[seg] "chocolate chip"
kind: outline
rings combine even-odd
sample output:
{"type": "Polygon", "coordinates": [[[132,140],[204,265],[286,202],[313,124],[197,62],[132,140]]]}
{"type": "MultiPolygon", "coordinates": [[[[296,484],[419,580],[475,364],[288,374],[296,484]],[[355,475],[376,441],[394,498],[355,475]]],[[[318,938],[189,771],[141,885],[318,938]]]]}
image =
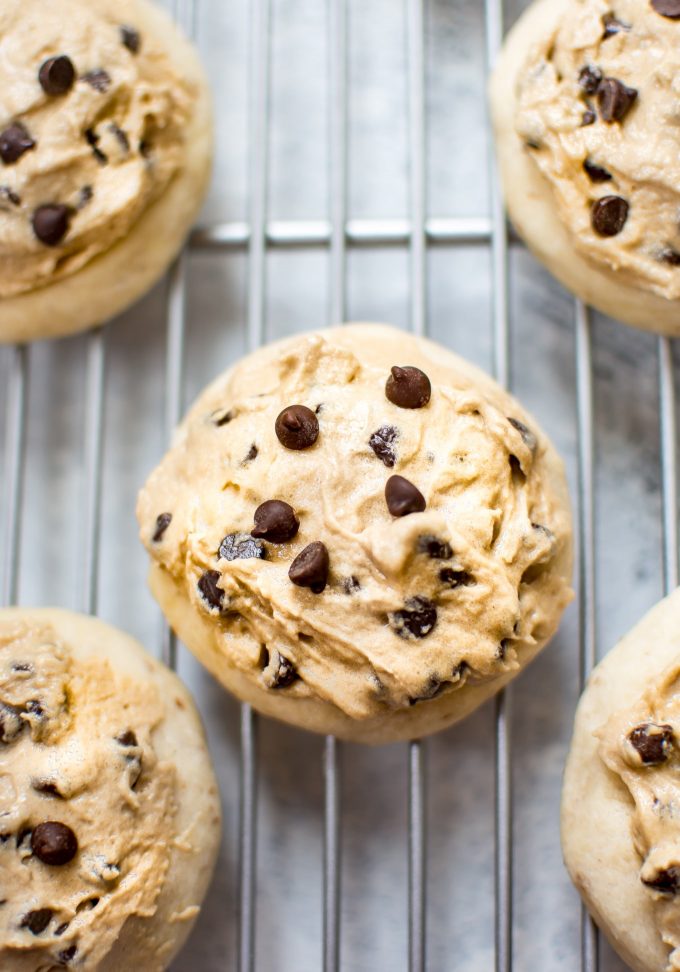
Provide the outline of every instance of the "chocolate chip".
{"type": "Polygon", "coordinates": [[[131,53],[136,54],[139,52],[141,44],[141,38],[137,29],[128,25],[121,25],[120,30],[121,40],[124,45],[131,53]]]}
{"type": "Polygon", "coordinates": [[[84,208],[92,199],[94,194],[93,189],[91,185],[86,185],[81,188],[77,205],[77,209],[80,210],[84,208]]]}
{"type": "Polygon", "coordinates": [[[283,410],[277,417],[275,425],[276,435],[282,445],[291,450],[301,450],[309,448],[316,442],[319,432],[319,423],[315,414],[308,407],[301,405],[292,405],[283,410]]]}
{"type": "Polygon", "coordinates": [[[315,594],[322,593],[327,583],[329,568],[329,554],[325,545],[320,541],[314,541],[304,548],[293,561],[289,570],[289,578],[295,585],[308,588],[315,594]]]}
{"type": "Polygon", "coordinates": [[[42,705],[40,701],[35,699],[29,700],[26,704],[26,709],[27,713],[34,715],[39,718],[42,718],[44,715],[44,710],[42,705]]]}
{"type": "Polygon", "coordinates": [[[31,848],[34,855],[43,863],[53,866],[63,866],[72,861],[78,850],[78,842],[76,836],[70,827],[60,822],[48,821],[37,825],[31,834],[31,848]]]}
{"type": "Polygon", "coordinates": [[[372,434],[369,440],[369,446],[386,467],[390,468],[394,467],[396,460],[396,454],[393,445],[398,436],[397,429],[392,426],[384,425],[372,434]]]}
{"type": "Polygon", "coordinates": [[[15,707],[4,703],[0,703],[0,743],[8,744],[14,741],[20,735],[24,728],[24,723],[20,716],[20,711],[15,707]]]}
{"type": "Polygon", "coordinates": [[[45,908],[28,912],[22,918],[20,924],[20,928],[26,928],[34,935],[39,935],[46,930],[53,916],[54,912],[50,909],[45,908]]]}
{"type": "Polygon", "coordinates": [[[128,137],[124,131],[119,126],[112,122],[108,127],[109,131],[114,135],[124,153],[128,153],[130,149],[130,145],[128,137]]]}
{"type": "Polygon", "coordinates": [[[394,366],[386,383],[385,394],[389,401],[401,408],[414,409],[424,407],[430,401],[431,393],[431,383],[426,374],[419,369],[411,366],[402,367],[394,366]]]}
{"type": "Polygon", "coordinates": [[[352,595],[361,589],[361,584],[356,576],[352,575],[343,579],[343,589],[345,594],[352,595]]]}
{"type": "Polygon", "coordinates": [[[60,204],[45,204],[37,208],[32,215],[32,225],[35,236],[44,244],[48,246],[55,246],[59,245],[68,232],[70,224],[70,212],[67,206],[60,204]]]}
{"type": "Polygon", "coordinates": [[[16,843],[17,849],[21,849],[25,842],[30,841],[31,836],[32,832],[30,828],[23,828],[18,831],[16,838],[16,843]]]}
{"type": "Polygon", "coordinates": [[[628,735],[629,741],[638,754],[643,764],[648,765],[657,765],[667,761],[673,748],[674,736],[672,726],[665,724],[658,725],[653,723],[647,723],[635,727],[628,735]]]}
{"type": "Polygon", "coordinates": [[[15,163],[26,152],[35,147],[36,143],[31,137],[23,124],[19,122],[15,122],[3,130],[0,134],[0,157],[5,165],[10,165],[15,163]]]}
{"type": "Polygon", "coordinates": [[[602,21],[604,29],[602,39],[606,39],[620,32],[625,32],[631,29],[630,25],[619,20],[612,12],[606,14],[602,17],[602,21]]]}
{"type": "Polygon", "coordinates": [[[672,865],[667,868],[658,870],[652,878],[641,878],[642,882],[648,887],[663,893],[672,894],[676,894],[680,889],[680,865],[672,865]]]}
{"type": "Polygon", "coordinates": [[[9,186],[0,186],[0,199],[5,199],[14,206],[19,206],[21,203],[21,197],[13,191],[9,186]]]}
{"type": "Polygon", "coordinates": [[[208,570],[202,574],[197,585],[200,595],[210,608],[221,611],[223,606],[225,594],[223,590],[217,586],[221,578],[221,574],[215,570],[208,570]]]}
{"type": "Polygon", "coordinates": [[[92,128],[85,130],[84,134],[86,140],[91,147],[94,155],[97,160],[101,165],[106,165],[108,162],[108,156],[98,148],[98,144],[100,141],[100,137],[92,128]]]}
{"type": "Polygon", "coordinates": [[[612,237],[621,232],[627,220],[629,209],[629,203],[621,197],[614,195],[609,195],[596,200],[591,206],[591,225],[597,234],[604,237],[612,237]]]}
{"type": "Polygon", "coordinates": [[[595,112],[591,109],[587,109],[583,114],[581,123],[581,127],[586,127],[595,123],[597,117],[595,112]]]}
{"type": "Polygon", "coordinates": [[[251,532],[253,537],[260,538],[275,543],[284,543],[294,538],[299,528],[299,521],[293,509],[288,503],[278,500],[267,500],[257,508],[254,515],[255,526],[251,532]]]}
{"type": "Polygon", "coordinates": [[[425,597],[419,595],[406,600],[404,608],[391,614],[389,618],[392,627],[396,634],[405,639],[423,638],[430,634],[437,622],[437,609],[433,602],[425,597]]]}
{"type": "Polygon", "coordinates": [[[611,181],[612,175],[604,168],[594,163],[588,158],[586,158],[583,163],[583,168],[590,180],[594,183],[601,183],[611,181]]]}
{"type": "Polygon", "coordinates": [[[219,409],[211,414],[211,419],[214,425],[218,427],[221,427],[231,422],[236,417],[232,410],[219,409]]]}
{"type": "Polygon", "coordinates": [[[474,578],[467,572],[463,570],[457,570],[447,567],[439,570],[439,579],[445,584],[453,589],[462,586],[469,586],[475,583],[474,578]]]}
{"type": "Polygon", "coordinates": [[[70,923],[66,922],[61,924],[56,928],[54,932],[55,936],[60,936],[64,934],[64,932],[69,928],[69,924],[70,923]]]}
{"type": "Polygon", "coordinates": [[[399,475],[393,475],[387,481],[385,488],[385,498],[390,513],[396,517],[400,517],[425,510],[426,502],[421,492],[410,481],[399,475]]]}
{"type": "Polygon", "coordinates": [[[598,87],[597,99],[602,120],[608,123],[621,122],[630,110],[638,96],[637,90],[628,87],[617,79],[605,77],[598,87]]]}
{"type": "Polygon", "coordinates": [[[92,88],[101,93],[105,93],[109,88],[111,84],[111,76],[104,70],[100,68],[88,72],[80,77],[82,80],[89,84],[92,88]]]}
{"type": "Polygon", "coordinates": [[[296,681],[298,677],[297,672],[293,664],[276,650],[274,653],[273,665],[269,665],[270,674],[269,687],[275,689],[286,688],[296,681]]]}
{"type": "Polygon", "coordinates": [[[116,742],[125,747],[138,747],[138,740],[136,734],[133,730],[128,729],[116,737],[116,742]]]}
{"type": "Polygon", "coordinates": [[[536,436],[524,423],[517,419],[512,417],[508,417],[509,423],[519,432],[522,439],[525,444],[533,454],[536,450],[538,444],[536,436]]]}
{"type": "Polygon", "coordinates": [[[228,561],[233,561],[239,559],[266,559],[266,550],[262,541],[258,539],[254,539],[252,535],[241,533],[234,533],[225,536],[220,545],[218,553],[218,557],[222,558],[228,561]]]}
{"type": "Polygon", "coordinates": [[[38,76],[39,82],[46,94],[54,96],[66,94],[74,83],[76,74],[73,64],[68,56],[61,55],[45,60],[40,68],[38,76]]]}
{"type": "Polygon", "coordinates": [[[496,657],[500,660],[505,660],[507,656],[508,650],[511,646],[511,639],[507,638],[506,639],[502,639],[496,652],[496,657]]]}
{"type": "Polygon", "coordinates": [[[670,19],[680,19],[680,0],[651,0],[651,5],[654,11],[660,15],[670,19]]]}
{"type": "Polygon", "coordinates": [[[158,515],[156,521],[156,526],[155,531],[152,537],[152,542],[157,543],[161,541],[172,520],[172,514],[168,512],[165,512],[158,515]]]}
{"type": "Polygon", "coordinates": [[[14,662],[11,667],[13,672],[27,673],[31,673],[34,671],[33,667],[30,663],[26,662],[14,662]]]}
{"type": "Polygon", "coordinates": [[[602,71],[597,67],[590,65],[586,65],[580,70],[578,78],[578,83],[585,93],[592,95],[596,93],[603,78],[602,71]]]}
{"type": "Polygon", "coordinates": [[[662,262],[670,266],[675,267],[680,266],[680,253],[671,246],[665,246],[660,252],[658,258],[662,262]]]}
{"type": "Polygon", "coordinates": [[[431,675],[419,695],[411,697],[409,697],[409,705],[413,706],[419,702],[433,699],[445,690],[447,683],[442,681],[437,675],[431,675]]]}
{"type": "Polygon", "coordinates": [[[418,552],[426,554],[432,559],[449,560],[453,555],[453,551],[449,543],[441,540],[435,536],[429,535],[421,535],[418,539],[418,552]]]}
{"type": "Polygon", "coordinates": [[[250,448],[243,461],[245,463],[253,461],[258,455],[259,451],[257,445],[253,443],[250,448]]]}
{"type": "Polygon", "coordinates": [[[63,799],[63,796],[59,790],[57,785],[55,782],[46,780],[33,780],[31,784],[33,790],[43,795],[60,799],[63,799]]]}
{"type": "Polygon", "coordinates": [[[66,949],[59,952],[57,956],[58,961],[62,965],[68,965],[72,960],[75,956],[77,952],[77,945],[71,945],[66,949]]]}

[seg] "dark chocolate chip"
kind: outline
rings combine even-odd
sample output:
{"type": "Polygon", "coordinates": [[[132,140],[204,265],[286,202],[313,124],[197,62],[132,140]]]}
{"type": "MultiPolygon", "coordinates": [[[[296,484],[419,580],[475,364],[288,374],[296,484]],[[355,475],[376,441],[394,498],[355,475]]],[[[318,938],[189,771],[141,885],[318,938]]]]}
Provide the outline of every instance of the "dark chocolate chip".
{"type": "Polygon", "coordinates": [[[525,142],[525,146],[532,150],[539,150],[542,148],[542,144],[536,140],[528,139],[525,142]]]}
{"type": "Polygon", "coordinates": [[[67,94],[75,80],[75,69],[69,57],[64,54],[46,59],[40,67],[38,76],[39,82],[46,94],[53,96],[67,94]]]}
{"type": "Polygon", "coordinates": [[[445,690],[447,683],[442,681],[437,675],[431,675],[428,680],[427,684],[424,686],[419,695],[411,697],[409,697],[409,705],[413,706],[419,702],[433,699],[445,690]]]}
{"type": "Polygon", "coordinates": [[[289,578],[295,585],[308,588],[315,594],[321,593],[326,586],[329,572],[329,554],[325,544],[320,541],[314,541],[304,548],[293,561],[289,570],[289,578]]]}
{"type": "Polygon", "coordinates": [[[234,533],[225,536],[220,545],[218,553],[218,557],[231,561],[239,559],[266,559],[266,550],[262,541],[258,539],[254,539],[252,535],[241,533],[234,533]]]}
{"type": "Polygon", "coordinates": [[[258,456],[259,452],[257,445],[254,442],[250,447],[250,448],[243,461],[245,463],[253,461],[258,456]]]}
{"type": "Polygon", "coordinates": [[[34,935],[39,935],[43,933],[49,925],[54,913],[51,909],[45,908],[28,912],[22,918],[20,924],[20,928],[26,928],[34,935]]]}
{"type": "Polygon", "coordinates": [[[231,422],[235,416],[234,412],[230,410],[219,409],[211,414],[211,419],[214,425],[218,427],[221,427],[231,422]]]}
{"type": "Polygon", "coordinates": [[[356,576],[352,575],[343,579],[343,589],[346,595],[352,595],[361,589],[361,584],[356,576]]]}
{"type": "Polygon", "coordinates": [[[118,142],[123,152],[128,153],[130,149],[130,145],[128,137],[124,131],[119,126],[114,123],[110,123],[108,127],[109,130],[114,136],[118,142]]]}
{"type": "Polygon", "coordinates": [[[590,125],[595,123],[597,118],[596,114],[593,110],[589,109],[583,113],[581,124],[581,127],[586,127],[590,125]]]}
{"type": "Polygon", "coordinates": [[[585,93],[592,95],[596,93],[603,78],[602,71],[597,67],[590,65],[586,65],[580,70],[578,78],[578,83],[585,93]]]}
{"type": "Polygon", "coordinates": [[[37,825],[31,834],[31,848],[34,855],[43,863],[53,866],[63,866],[72,861],[78,850],[78,842],[75,834],[71,828],[61,822],[49,821],[37,825]]]}
{"type": "Polygon", "coordinates": [[[138,740],[136,734],[133,730],[128,729],[116,737],[116,742],[125,747],[138,747],[138,740]]]}
{"type": "Polygon", "coordinates": [[[296,681],[298,677],[297,672],[292,663],[277,651],[275,651],[275,666],[272,672],[270,687],[275,689],[286,688],[296,681]]]}
{"type": "Polygon", "coordinates": [[[505,660],[508,650],[511,646],[511,639],[507,638],[506,639],[502,639],[496,652],[496,657],[500,660],[505,660]]]}
{"type": "Polygon", "coordinates": [[[617,79],[611,78],[606,78],[598,85],[597,98],[601,119],[608,123],[621,122],[630,110],[638,96],[637,90],[627,86],[617,79]]]}
{"type": "Polygon", "coordinates": [[[453,551],[449,543],[440,539],[433,535],[421,535],[418,539],[418,551],[428,555],[431,559],[448,560],[453,556],[453,551]]]}
{"type": "Polygon", "coordinates": [[[418,595],[407,600],[404,608],[391,614],[389,618],[392,627],[396,634],[405,639],[423,638],[431,633],[437,623],[437,609],[433,602],[425,597],[418,595]]]}
{"type": "Polygon", "coordinates": [[[18,207],[21,203],[21,197],[17,194],[8,186],[0,186],[0,199],[5,199],[13,205],[18,207]]]}
{"type": "Polygon", "coordinates": [[[439,579],[445,584],[453,589],[463,586],[469,586],[475,583],[474,578],[467,572],[463,570],[457,570],[447,567],[439,570],[439,579]]]}
{"type": "Polygon", "coordinates": [[[658,870],[652,878],[641,878],[643,884],[652,889],[667,894],[676,894],[680,889],[680,865],[672,865],[667,868],[658,870]]]}
{"type": "Polygon", "coordinates": [[[33,790],[43,795],[60,799],[63,799],[63,796],[59,790],[58,786],[55,782],[47,780],[33,780],[31,785],[33,790]]]}
{"type": "Polygon", "coordinates": [[[159,514],[156,520],[156,527],[152,538],[152,542],[157,543],[161,541],[172,520],[172,513],[166,512],[159,514]]]}
{"type": "Polygon", "coordinates": [[[323,410],[324,406],[323,403],[319,403],[314,410],[316,415],[320,414],[323,410]]]}
{"type": "Polygon", "coordinates": [[[223,606],[225,594],[223,590],[217,586],[221,578],[221,574],[215,570],[207,570],[200,578],[197,585],[200,595],[210,608],[221,611],[223,606]]]}
{"type": "Polygon", "coordinates": [[[301,450],[309,448],[316,442],[319,432],[319,423],[315,414],[308,407],[301,405],[292,405],[283,410],[277,417],[275,425],[276,435],[282,445],[291,450],[301,450]]]}
{"type": "Polygon", "coordinates": [[[538,444],[536,436],[524,423],[517,419],[512,417],[508,417],[509,422],[520,434],[523,441],[532,453],[535,452],[538,444]]]}
{"type": "Polygon", "coordinates": [[[87,129],[84,133],[86,140],[91,147],[94,155],[97,160],[101,165],[106,165],[108,162],[108,156],[97,147],[101,137],[92,129],[87,129]]]}
{"type": "Polygon", "coordinates": [[[631,25],[625,23],[619,20],[612,12],[605,14],[602,18],[603,27],[604,29],[602,38],[606,39],[620,32],[625,32],[631,30],[631,25]]]}
{"type": "Polygon", "coordinates": [[[72,961],[75,956],[77,952],[77,947],[75,944],[70,946],[66,949],[59,952],[57,956],[58,961],[62,965],[68,965],[72,961]]]}
{"type": "Polygon", "coordinates": [[[397,429],[392,426],[384,425],[372,434],[369,440],[369,446],[386,467],[390,468],[394,467],[396,460],[396,454],[393,445],[398,436],[397,429]]]}
{"type": "Polygon", "coordinates": [[[137,29],[129,25],[121,25],[120,30],[121,40],[124,45],[131,53],[136,54],[139,52],[141,44],[141,38],[137,29]]]}
{"type": "Polygon", "coordinates": [[[401,408],[414,409],[424,407],[430,401],[431,393],[431,383],[426,374],[416,367],[408,366],[402,367],[394,366],[386,383],[385,394],[389,401],[401,408]]]}
{"type": "Polygon", "coordinates": [[[591,225],[597,234],[604,237],[612,237],[621,232],[627,220],[629,209],[628,201],[617,195],[609,195],[596,200],[591,207],[591,225]]]}
{"type": "Polygon", "coordinates": [[[670,19],[680,19],[680,0],[651,0],[651,5],[654,11],[660,15],[670,19]]]}
{"type": "Polygon", "coordinates": [[[41,718],[44,716],[44,711],[43,706],[40,701],[35,699],[33,700],[29,700],[26,704],[26,711],[31,714],[41,718]]]}
{"type": "Polygon", "coordinates": [[[251,532],[252,536],[276,543],[284,543],[293,539],[299,530],[299,520],[293,509],[288,503],[278,500],[267,500],[257,508],[254,515],[254,527],[251,532]]]}
{"type": "Polygon", "coordinates": [[[11,667],[13,672],[30,673],[34,671],[33,667],[30,663],[26,662],[14,662],[11,667]]]}
{"type": "Polygon", "coordinates": [[[20,735],[24,728],[24,723],[20,716],[20,711],[15,707],[4,703],[0,703],[0,743],[8,744],[14,741],[20,735]]]}
{"type": "Polygon", "coordinates": [[[55,936],[60,936],[64,934],[64,932],[69,928],[69,924],[70,923],[66,922],[61,924],[56,928],[54,932],[55,936]]]}
{"type": "Polygon", "coordinates": [[[658,259],[669,266],[676,267],[680,266],[680,253],[671,246],[666,246],[660,251],[658,259]]]}
{"type": "Polygon", "coordinates": [[[583,163],[583,168],[590,180],[594,183],[601,183],[611,181],[612,175],[604,168],[594,163],[588,158],[586,158],[583,163]]]}
{"type": "Polygon", "coordinates": [[[665,724],[646,723],[636,727],[628,734],[628,740],[637,752],[642,762],[646,765],[657,765],[667,761],[673,748],[674,736],[672,726],[665,724]]]}
{"type": "Polygon", "coordinates": [[[36,143],[31,137],[24,125],[19,122],[15,122],[3,130],[0,134],[0,157],[5,165],[10,165],[16,163],[21,156],[26,152],[35,147],[36,143]]]}
{"type": "Polygon", "coordinates": [[[111,76],[104,70],[100,68],[88,72],[82,75],[81,79],[90,85],[92,88],[101,93],[105,93],[109,88],[111,84],[111,76]]]}
{"type": "Polygon", "coordinates": [[[84,208],[92,199],[94,194],[93,189],[91,185],[86,185],[81,188],[77,205],[77,209],[80,210],[84,208]]]}
{"type": "Polygon", "coordinates": [[[37,208],[32,215],[32,225],[35,236],[44,244],[48,246],[58,246],[68,232],[70,224],[70,211],[67,206],[60,204],[45,204],[37,208]]]}
{"type": "Polygon", "coordinates": [[[404,477],[397,475],[393,475],[387,481],[385,488],[385,497],[389,512],[396,517],[400,517],[425,510],[427,502],[417,487],[404,477]]]}

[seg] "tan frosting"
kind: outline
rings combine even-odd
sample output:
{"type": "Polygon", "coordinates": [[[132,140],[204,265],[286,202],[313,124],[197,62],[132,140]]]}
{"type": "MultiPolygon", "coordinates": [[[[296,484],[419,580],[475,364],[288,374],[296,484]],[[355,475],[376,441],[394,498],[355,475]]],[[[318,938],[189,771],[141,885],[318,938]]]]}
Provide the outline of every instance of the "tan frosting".
{"type": "Polygon", "coordinates": [[[121,24],[115,20],[115,6],[106,13],[100,4],[74,0],[46,3],[42,0],[3,0],[0,10],[0,130],[19,120],[37,144],[12,165],[0,164],[0,260],[0,297],[21,293],[73,273],[125,236],[150,203],[162,193],[182,162],[184,150],[182,132],[196,92],[176,74],[169,56],[149,35],[142,34],[140,50],[134,55],[121,41],[121,24]],[[58,247],[45,246],[32,232],[31,217],[37,206],[55,203],[69,206],[72,212],[69,232],[58,247]],[[38,82],[39,67],[47,57],[66,54],[74,64],[78,77],[70,92],[61,96],[47,96],[38,82]],[[106,92],[98,91],[81,76],[96,70],[105,70],[111,82],[106,92]],[[106,163],[99,162],[85,136],[89,129],[99,138],[96,148],[106,156],[106,163]]]}
{"type": "MultiPolygon", "coordinates": [[[[655,881],[659,874],[670,868],[677,868],[680,883],[680,717],[680,664],[676,663],[666,670],[660,679],[649,686],[642,697],[633,707],[614,714],[599,732],[601,758],[610,770],[617,774],[627,789],[634,805],[631,821],[631,831],[636,851],[640,859],[640,880],[655,881]],[[628,738],[634,728],[652,724],[652,734],[668,727],[674,731],[664,762],[654,765],[646,765],[628,738]]],[[[671,949],[667,969],[680,971],[680,895],[661,891],[646,886],[646,891],[654,903],[654,914],[661,939],[671,949]]]]}
{"type": "Polygon", "coordinates": [[[17,972],[45,972],[64,967],[71,948],[77,949],[70,962],[76,967],[94,971],[114,946],[128,918],[152,915],[168,869],[176,809],[176,771],[172,765],[156,760],[152,733],[164,716],[164,707],[155,687],[115,675],[108,662],[94,657],[78,661],[50,626],[6,621],[0,628],[0,967],[17,972]],[[31,854],[30,839],[20,836],[44,821],[59,821],[73,829],[80,847],[72,863],[62,866],[48,866],[31,854]],[[21,924],[29,912],[45,909],[54,912],[46,929],[37,935],[21,924]],[[131,730],[138,744],[123,746],[115,738],[131,730]],[[38,792],[35,785],[54,784],[61,796],[38,792]]]}
{"type": "Polygon", "coordinates": [[[565,6],[559,25],[534,45],[518,83],[517,129],[531,156],[551,186],[560,218],[572,235],[573,244],[585,257],[621,272],[626,283],[647,287],[670,299],[680,298],[680,270],[660,260],[660,255],[667,246],[680,253],[680,113],[680,22],[657,15],[648,0],[573,0],[565,6]],[[582,126],[583,113],[589,106],[597,112],[596,98],[586,96],[578,81],[579,73],[586,64],[599,68],[605,77],[613,78],[638,91],[637,100],[622,122],[609,124],[599,119],[593,124],[582,126]],[[590,212],[592,201],[611,194],[623,197],[631,206],[622,232],[604,239],[592,230],[590,212]],[[593,183],[582,167],[586,158],[611,173],[612,181],[593,183]],[[603,16],[613,14],[629,28],[604,39],[603,16]]]}
{"type": "MultiPolygon", "coordinates": [[[[355,720],[367,719],[476,680],[489,680],[518,667],[515,643],[534,644],[571,597],[566,580],[551,576],[550,561],[568,543],[569,517],[553,494],[547,495],[542,482],[545,442],[529,433],[526,442],[501,409],[517,405],[499,391],[494,399],[465,375],[441,368],[445,383],[432,374],[432,399],[424,409],[401,409],[385,398],[386,369],[369,364],[371,337],[356,342],[356,354],[317,334],[296,340],[275,359],[249,358],[206,390],[180,430],[174,446],[150,478],[137,504],[142,538],[154,560],[183,587],[198,612],[216,626],[224,660],[270,691],[329,701],[355,720]],[[256,507],[269,498],[286,501],[301,520],[299,534],[288,544],[265,543],[266,559],[218,560],[217,552],[224,535],[250,532],[256,507]],[[314,447],[301,451],[286,450],[275,437],[275,420],[282,408],[299,403],[319,412],[320,435],[314,447]],[[309,542],[321,540],[330,554],[330,584],[320,595],[293,585],[287,574],[292,560],[309,542]],[[400,638],[389,621],[416,596],[436,604],[437,624],[425,638],[400,638]],[[425,495],[427,510],[396,519],[387,511],[384,483],[393,472],[409,479],[425,495]],[[388,469],[368,446],[371,434],[385,425],[396,429],[396,464],[388,469]],[[207,570],[218,570],[225,597],[222,613],[206,604],[196,585],[207,570]],[[272,688],[272,673],[280,655],[294,666],[300,678],[287,688],[272,688]],[[434,559],[420,549],[427,536],[450,548],[449,555],[434,559]],[[438,576],[443,569],[465,572],[470,582],[453,588],[438,576]],[[172,521],[159,542],[152,540],[158,514],[172,513],[172,521]],[[228,412],[231,420],[218,425],[228,412]]],[[[397,333],[375,329],[381,342],[397,333]]]]}

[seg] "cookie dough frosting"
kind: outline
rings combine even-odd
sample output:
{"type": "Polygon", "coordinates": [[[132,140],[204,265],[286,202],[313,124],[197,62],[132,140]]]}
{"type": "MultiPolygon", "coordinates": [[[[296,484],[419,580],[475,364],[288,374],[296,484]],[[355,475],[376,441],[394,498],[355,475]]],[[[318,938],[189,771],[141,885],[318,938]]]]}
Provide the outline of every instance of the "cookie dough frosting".
{"type": "Polygon", "coordinates": [[[517,81],[516,129],[531,157],[549,183],[561,221],[569,231],[574,246],[587,260],[620,272],[621,280],[670,299],[680,298],[680,130],[677,125],[680,67],[680,3],[670,0],[573,0],[563,5],[559,19],[534,44],[517,81]]]}
{"type": "Polygon", "coordinates": [[[175,71],[170,53],[134,24],[117,20],[115,5],[68,0],[48,4],[40,0],[5,0],[0,11],[0,284],[0,298],[21,294],[74,273],[127,235],[152,202],[160,196],[182,164],[185,151],[183,134],[197,91],[175,71]]]}
{"type": "MultiPolygon", "coordinates": [[[[216,649],[212,654],[174,618],[181,634],[215,673],[243,695],[258,689],[256,703],[275,709],[279,699],[319,701],[356,725],[355,731],[448,697],[467,687],[506,680],[523,665],[526,651],[546,642],[569,598],[570,523],[560,467],[543,435],[508,395],[446,351],[383,327],[361,325],[302,337],[252,355],[204,393],[181,428],[174,445],[140,494],[138,517],[157,580],[172,583],[190,611],[208,626],[216,649]],[[233,684],[232,671],[239,672],[240,687],[233,684]]],[[[285,717],[304,722],[303,710],[288,706],[285,717]]]]}

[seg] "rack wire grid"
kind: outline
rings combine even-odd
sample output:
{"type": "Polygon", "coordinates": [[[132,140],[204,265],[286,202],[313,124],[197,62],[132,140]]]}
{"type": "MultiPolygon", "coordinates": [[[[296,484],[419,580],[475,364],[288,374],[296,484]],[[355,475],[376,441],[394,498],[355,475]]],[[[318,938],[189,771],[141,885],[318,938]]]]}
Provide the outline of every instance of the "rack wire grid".
{"type": "Polygon", "coordinates": [[[252,0],[182,0],[173,12],[201,46],[216,94],[217,178],[202,220],[163,286],[113,325],[64,341],[3,349],[0,355],[3,509],[2,602],[54,603],[100,614],[137,634],[190,682],[207,724],[225,802],[225,838],[213,886],[190,944],[172,966],[178,972],[334,970],[492,970],[612,972],[624,969],[583,912],[560,862],[558,827],[559,785],[576,699],[595,661],[657,598],[677,585],[676,380],[672,342],[622,328],[572,301],[519,246],[509,246],[486,116],[484,80],[500,46],[504,26],[527,4],[460,0],[252,0]],[[136,489],[163,450],[188,398],[221,368],[263,339],[346,318],[382,318],[438,338],[483,366],[531,406],[565,455],[575,500],[578,548],[577,600],[555,642],[516,684],[462,725],[428,741],[369,750],[274,725],[227,697],[176,644],[144,589],[145,560],[132,517],[136,489]]]}

